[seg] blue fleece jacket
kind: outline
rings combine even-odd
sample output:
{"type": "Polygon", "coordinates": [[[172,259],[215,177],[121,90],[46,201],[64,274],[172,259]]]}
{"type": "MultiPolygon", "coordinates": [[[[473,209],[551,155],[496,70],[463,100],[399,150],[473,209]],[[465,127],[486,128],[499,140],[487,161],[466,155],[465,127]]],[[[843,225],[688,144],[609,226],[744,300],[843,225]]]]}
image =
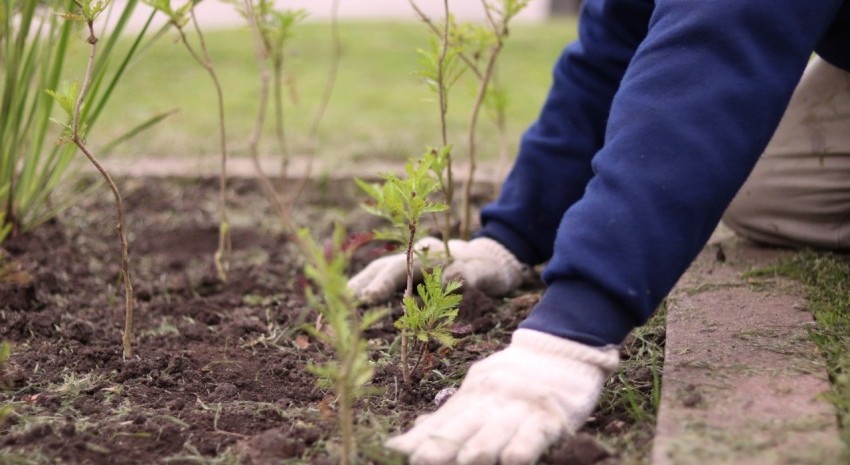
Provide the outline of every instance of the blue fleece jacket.
{"type": "Polygon", "coordinates": [[[813,50],[834,65],[850,70],[850,1],[752,0],[585,0],[580,19],[578,41],[566,48],[555,67],[553,84],[538,120],[525,132],[515,164],[497,200],[483,209],[481,234],[501,242],[524,263],[537,264],[550,260],[542,276],[548,286],[541,300],[521,326],[597,346],[620,343],[632,328],[645,323],[708,239],[728,204],[745,180],[775,130],[813,50]]]}

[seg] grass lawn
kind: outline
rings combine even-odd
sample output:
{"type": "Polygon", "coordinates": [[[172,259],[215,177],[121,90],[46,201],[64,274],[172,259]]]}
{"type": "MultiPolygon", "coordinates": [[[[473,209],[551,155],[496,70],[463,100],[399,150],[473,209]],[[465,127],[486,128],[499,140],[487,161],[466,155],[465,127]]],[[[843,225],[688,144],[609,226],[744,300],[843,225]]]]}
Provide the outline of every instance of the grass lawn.
{"type": "MultiPolygon", "coordinates": [[[[423,24],[415,22],[380,23],[352,22],[340,24],[344,50],[337,84],[320,133],[320,153],[326,157],[402,159],[419,155],[426,146],[438,144],[438,114],[434,96],[415,74],[418,64],[417,48],[428,46],[429,35],[423,24]]],[[[214,88],[207,74],[193,62],[172,32],[147,48],[115,92],[109,107],[88,138],[95,148],[154,115],[174,109],[180,110],[160,125],[115,148],[111,155],[142,157],[175,157],[213,155],[217,152],[217,120],[214,88]]],[[[576,29],[574,20],[539,24],[519,24],[514,27],[502,57],[498,78],[508,90],[510,139],[514,148],[523,130],[535,119],[550,84],[550,70],[564,45],[575,39],[576,29]]],[[[224,89],[228,137],[233,156],[245,155],[258,104],[258,72],[249,30],[210,30],[206,38],[224,89]]],[[[294,153],[304,152],[309,127],[324,85],[330,57],[329,24],[316,22],[299,25],[288,60],[292,83],[286,109],[288,130],[294,153]]],[[[450,99],[450,131],[459,157],[464,157],[464,135],[474,90],[472,78],[458,82],[450,99]]],[[[485,116],[480,122],[480,157],[496,157],[496,128],[485,116]]],[[[86,50],[82,39],[74,50],[68,76],[76,79],[84,65],[86,50]]],[[[268,123],[265,152],[274,154],[272,125],[268,123]]]]}

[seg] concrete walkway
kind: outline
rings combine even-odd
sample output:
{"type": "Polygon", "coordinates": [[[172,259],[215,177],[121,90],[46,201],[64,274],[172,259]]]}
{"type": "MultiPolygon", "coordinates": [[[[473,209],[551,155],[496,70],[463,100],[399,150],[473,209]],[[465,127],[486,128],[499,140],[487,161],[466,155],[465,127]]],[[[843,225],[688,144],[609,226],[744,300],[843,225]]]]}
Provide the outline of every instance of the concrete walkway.
{"type": "Polygon", "coordinates": [[[822,397],[829,389],[823,358],[807,333],[807,328],[814,324],[800,283],[779,279],[746,279],[741,273],[770,265],[791,252],[755,247],[739,240],[727,233],[706,248],[678,284],[668,300],[666,348],[661,402],[651,465],[694,465],[713,464],[759,465],[797,464],[826,465],[839,464],[843,446],[838,433],[836,411],[822,397]],[[725,262],[718,259],[718,247],[722,247],[725,262]]]}

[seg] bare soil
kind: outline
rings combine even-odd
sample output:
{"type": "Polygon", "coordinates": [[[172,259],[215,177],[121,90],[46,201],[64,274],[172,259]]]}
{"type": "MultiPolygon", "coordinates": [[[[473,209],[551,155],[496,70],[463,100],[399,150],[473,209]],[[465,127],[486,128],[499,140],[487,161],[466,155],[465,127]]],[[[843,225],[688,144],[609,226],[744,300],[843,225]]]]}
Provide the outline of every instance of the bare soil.
{"type": "MultiPolygon", "coordinates": [[[[281,232],[253,180],[233,181],[230,194],[234,255],[230,283],[217,282],[211,259],[217,243],[216,185],[213,181],[146,179],[123,179],[122,184],[128,210],[132,272],[136,290],[135,347],[138,359],[122,361],[123,299],[114,216],[109,195],[99,193],[31,233],[12,238],[2,245],[3,261],[0,270],[0,339],[12,343],[13,354],[0,373],[0,406],[11,406],[13,412],[0,421],[0,463],[150,464],[229,463],[262,464],[295,463],[336,463],[335,398],[318,387],[306,366],[327,360],[328,351],[299,329],[315,321],[317,314],[307,306],[300,260],[281,232]]],[[[505,346],[511,332],[530,309],[543,287],[533,282],[508,299],[493,299],[472,290],[465,294],[457,330],[461,342],[452,350],[435,350],[412,390],[401,386],[394,332],[390,318],[368,335],[377,370],[374,382],[380,394],[360,400],[357,405],[361,454],[365,463],[400,463],[404,460],[380,448],[383,438],[409,426],[418,414],[435,409],[433,399],[441,389],[458,384],[471,362],[505,346]]],[[[627,435],[639,450],[651,440],[651,425],[637,422],[615,407],[596,414],[580,436],[554,446],[541,463],[555,464],[621,463],[622,453],[610,446],[627,435]]],[[[296,223],[310,226],[316,238],[327,238],[334,222],[341,221],[351,233],[370,231],[378,223],[357,209],[355,200],[364,198],[348,184],[311,186],[297,211],[296,223]]],[[[358,251],[353,269],[388,251],[384,244],[372,244],[358,251]]]]}

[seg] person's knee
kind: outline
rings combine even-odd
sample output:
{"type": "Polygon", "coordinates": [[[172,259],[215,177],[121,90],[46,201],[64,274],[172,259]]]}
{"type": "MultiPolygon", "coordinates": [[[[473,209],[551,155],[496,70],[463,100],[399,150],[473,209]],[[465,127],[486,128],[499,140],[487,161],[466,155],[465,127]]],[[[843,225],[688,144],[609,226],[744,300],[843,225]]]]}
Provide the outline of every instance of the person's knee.
{"type": "Polygon", "coordinates": [[[759,202],[759,197],[754,195],[748,190],[742,189],[729,205],[722,217],[722,222],[740,236],[752,240],[759,242],[770,242],[769,237],[775,235],[779,231],[770,231],[770,228],[764,224],[764,213],[767,207],[761,202],[759,202]]]}

